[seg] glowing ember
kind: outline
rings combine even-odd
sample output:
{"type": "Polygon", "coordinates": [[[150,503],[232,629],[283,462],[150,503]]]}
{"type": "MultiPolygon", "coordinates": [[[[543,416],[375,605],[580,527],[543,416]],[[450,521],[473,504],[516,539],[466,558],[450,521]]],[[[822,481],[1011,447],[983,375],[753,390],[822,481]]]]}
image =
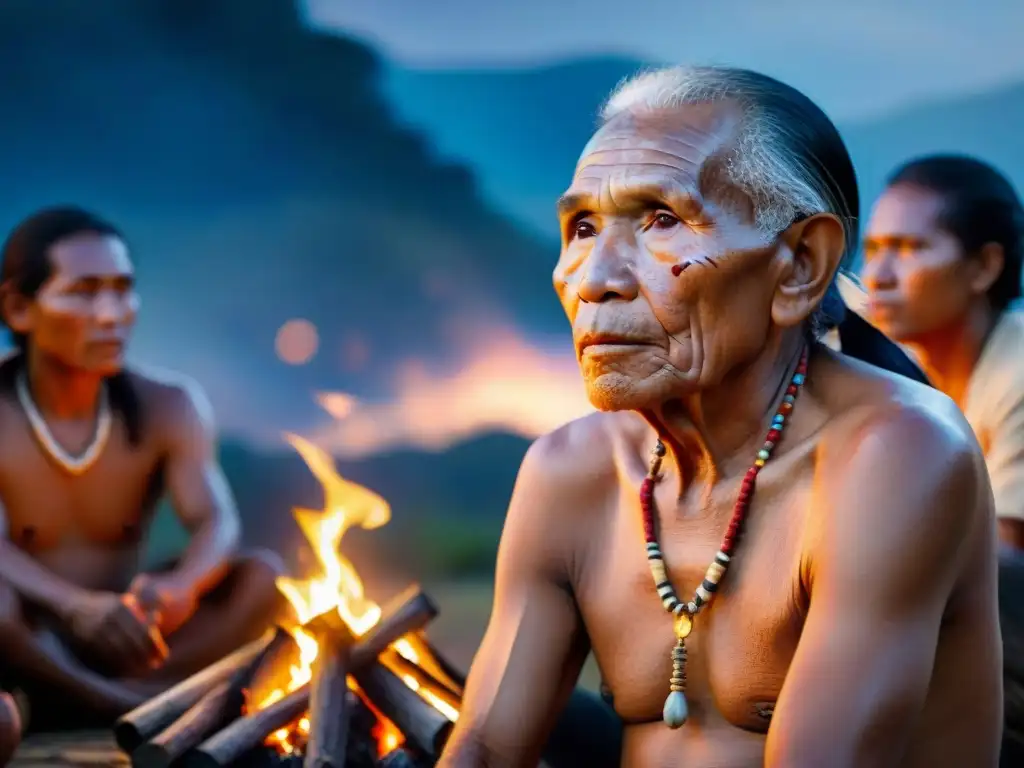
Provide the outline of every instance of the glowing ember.
{"type": "MultiPolygon", "coordinates": [[[[362,583],[352,564],[339,553],[339,546],[346,532],[355,525],[371,531],[390,521],[390,507],[383,498],[366,488],[346,480],[337,473],[333,460],[327,453],[303,438],[286,434],[286,439],[302,457],[323,488],[325,497],[324,508],[319,511],[296,508],[293,515],[312,547],[320,566],[320,574],[315,578],[303,580],[281,577],[277,583],[278,588],[291,604],[300,623],[304,623],[330,610],[336,610],[355,636],[361,636],[376,624],[381,614],[380,607],[365,596],[362,583]]],[[[314,637],[299,627],[290,629],[299,649],[299,660],[290,668],[283,686],[261,697],[256,708],[263,708],[311,680],[313,664],[317,656],[318,646],[314,637]]],[[[397,674],[413,690],[454,722],[458,717],[458,711],[413,677],[394,670],[385,653],[380,661],[397,674]]],[[[271,735],[267,742],[286,753],[294,751],[296,744],[303,742],[311,727],[307,716],[296,723],[271,735]]],[[[385,718],[364,697],[364,701],[378,718],[378,727],[375,735],[381,755],[391,751],[403,742],[401,732],[385,718]]],[[[421,664],[424,669],[433,674],[419,636],[410,634],[392,644],[391,648],[410,662],[421,664]]],[[[348,686],[358,693],[358,685],[349,677],[348,686]]]]}

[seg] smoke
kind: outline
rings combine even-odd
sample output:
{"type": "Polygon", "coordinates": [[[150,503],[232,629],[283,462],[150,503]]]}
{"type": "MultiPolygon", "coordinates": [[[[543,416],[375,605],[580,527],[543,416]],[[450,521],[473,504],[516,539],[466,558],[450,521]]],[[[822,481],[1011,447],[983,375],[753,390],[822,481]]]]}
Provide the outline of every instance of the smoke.
{"type": "Polygon", "coordinates": [[[532,439],[592,411],[571,347],[565,341],[531,342],[511,326],[483,327],[478,323],[460,323],[456,339],[459,352],[454,362],[434,366],[412,359],[398,367],[390,398],[368,403],[341,392],[321,392],[316,399],[333,419],[313,434],[313,441],[340,458],[359,458],[399,448],[439,451],[479,434],[500,431],[532,439]]]}

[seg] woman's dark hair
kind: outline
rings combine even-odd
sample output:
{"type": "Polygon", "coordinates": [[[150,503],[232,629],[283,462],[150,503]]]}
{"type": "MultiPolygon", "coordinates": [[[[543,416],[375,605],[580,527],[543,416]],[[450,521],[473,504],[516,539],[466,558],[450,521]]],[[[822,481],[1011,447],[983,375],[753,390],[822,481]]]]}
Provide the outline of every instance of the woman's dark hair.
{"type": "Polygon", "coordinates": [[[938,216],[938,225],[957,239],[969,257],[988,244],[995,243],[1002,247],[1004,255],[1004,268],[988,292],[988,297],[995,310],[1002,311],[1014,300],[1021,296],[1022,264],[1024,257],[1024,206],[1010,181],[992,166],[975,158],[958,155],[933,155],[910,161],[895,171],[888,180],[888,186],[902,184],[915,186],[934,193],[942,199],[943,204],[938,216]]]}
{"type": "MultiPolygon", "coordinates": [[[[0,261],[0,282],[4,290],[13,291],[29,299],[34,298],[53,271],[50,249],[58,242],[78,234],[90,233],[123,238],[119,230],[113,225],[95,214],[75,206],[58,206],[44,209],[32,214],[14,228],[3,245],[0,261]]],[[[142,416],[137,394],[127,373],[119,372],[107,380],[111,409],[123,419],[130,444],[137,445],[141,438],[142,416]]],[[[31,339],[11,330],[12,340],[16,349],[15,353],[0,362],[0,393],[10,397],[14,392],[17,375],[24,365],[31,339]]]]}

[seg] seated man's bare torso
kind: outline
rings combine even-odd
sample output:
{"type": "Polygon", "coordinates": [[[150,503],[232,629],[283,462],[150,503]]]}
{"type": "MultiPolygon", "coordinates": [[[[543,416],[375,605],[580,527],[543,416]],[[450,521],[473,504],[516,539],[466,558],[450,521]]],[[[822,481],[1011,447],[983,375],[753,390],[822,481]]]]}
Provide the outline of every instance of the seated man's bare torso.
{"type": "MultiPolygon", "coordinates": [[[[131,444],[122,418],[115,416],[110,438],[95,464],[85,474],[72,475],[58,467],[38,444],[26,415],[15,397],[0,398],[0,488],[8,540],[58,576],[86,589],[124,592],[139,569],[145,538],[158,501],[165,491],[162,462],[167,453],[168,429],[175,417],[175,404],[182,396],[181,386],[167,379],[132,372],[131,377],[145,425],[137,445],[131,444]]],[[[95,419],[68,422],[52,421],[48,425],[54,438],[75,456],[90,443],[95,427],[95,419]]]]}
{"type": "MultiPolygon", "coordinates": [[[[572,541],[569,589],[576,601],[594,654],[626,729],[623,765],[701,768],[747,768],[763,762],[765,739],[813,597],[812,575],[823,538],[829,537],[831,499],[823,490],[834,483],[827,475],[882,421],[907,408],[924,413],[955,440],[971,440],[969,429],[950,400],[921,386],[831,356],[817,361],[815,387],[801,396],[800,415],[761,474],[741,542],[712,609],[699,617],[688,640],[687,687],[690,716],[685,728],[672,732],[661,722],[673,642],[672,623],[654,589],[643,545],[638,489],[646,472],[653,436],[648,425],[634,413],[598,414],[570,425],[549,439],[548,458],[567,475],[557,481],[565,490],[564,506],[550,512],[571,518],[579,533],[572,541]]],[[[945,611],[926,703],[904,766],[968,765],[990,735],[983,725],[998,694],[998,637],[993,635],[995,542],[987,496],[980,493],[975,506],[961,513],[975,518],[945,611]]],[[[659,538],[671,578],[681,594],[692,594],[717,550],[739,491],[742,475],[711,486],[685,488],[682,500],[675,504],[670,480],[655,492],[662,530],[659,538]]],[[[899,466],[877,467],[878,475],[916,472],[916,457],[908,454],[899,466]]],[[[844,483],[871,485],[878,477],[845,479],[844,483]]]]}
{"type": "MultiPolygon", "coordinates": [[[[273,583],[281,568],[267,552],[237,553],[235,512],[229,490],[216,462],[204,395],[181,376],[133,371],[126,374],[135,397],[139,422],[138,440],[131,441],[123,410],[113,409],[110,433],[94,463],[81,473],[68,472],[42,443],[23,404],[14,393],[0,399],[0,498],[2,504],[7,571],[0,578],[0,637],[6,649],[0,671],[9,682],[28,691],[60,728],[74,721],[75,711],[103,718],[123,711],[222,656],[259,632],[271,621],[280,601],[273,583]],[[140,579],[160,589],[168,582],[190,591],[182,602],[149,618],[168,646],[160,665],[142,664],[137,645],[123,646],[124,615],[114,627],[113,607],[130,594],[142,602],[140,579]],[[158,502],[166,494],[191,541],[180,559],[144,573],[147,538],[158,502]],[[55,708],[54,697],[71,705],[70,715],[55,708]],[[29,558],[15,563],[15,553],[29,558]]],[[[94,417],[75,420],[47,419],[49,437],[69,455],[77,455],[94,441],[98,420],[94,417]]]]}

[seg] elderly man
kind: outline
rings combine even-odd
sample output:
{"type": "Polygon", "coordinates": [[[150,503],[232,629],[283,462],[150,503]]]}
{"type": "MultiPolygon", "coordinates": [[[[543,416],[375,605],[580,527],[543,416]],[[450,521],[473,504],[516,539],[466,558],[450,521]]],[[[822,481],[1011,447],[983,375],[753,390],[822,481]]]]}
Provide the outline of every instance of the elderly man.
{"type": "Polygon", "coordinates": [[[1022,262],[1024,258],[1024,206],[1010,182],[989,164],[964,156],[929,156],[911,161],[895,172],[873,209],[864,243],[864,282],[868,292],[868,316],[882,331],[911,349],[922,363],[932,382],[961,406],[985,452],[993,489],[1001,537],[1007,545],[1024,551],[1024,367],[1021,363],[1024,346],[1024,314],[1010,306],[1021,295],[1022,262]]]}
{"type": "Polygon", "coordinates": [[[1002,714],[1001,655],[996,594],[995,520],[983,456],[956,404],[935,390],[833,352],[818,343],[838,266],[854,240],[858,204],[854,170],[839,134],[817,106],[792,88],[756,73],[722,68],[683,68],[644,74],[614,94],[560,204],[564,248],[553,279],[570,321],[590,398],[601,411],[538,440],[524,459],[502,537],[493,616],[469,677],[463,712],[441,763],[445,766],[529,766],[592,648],[625,725],[623,765],[705,768],[997,765],[1002,714]]]}

